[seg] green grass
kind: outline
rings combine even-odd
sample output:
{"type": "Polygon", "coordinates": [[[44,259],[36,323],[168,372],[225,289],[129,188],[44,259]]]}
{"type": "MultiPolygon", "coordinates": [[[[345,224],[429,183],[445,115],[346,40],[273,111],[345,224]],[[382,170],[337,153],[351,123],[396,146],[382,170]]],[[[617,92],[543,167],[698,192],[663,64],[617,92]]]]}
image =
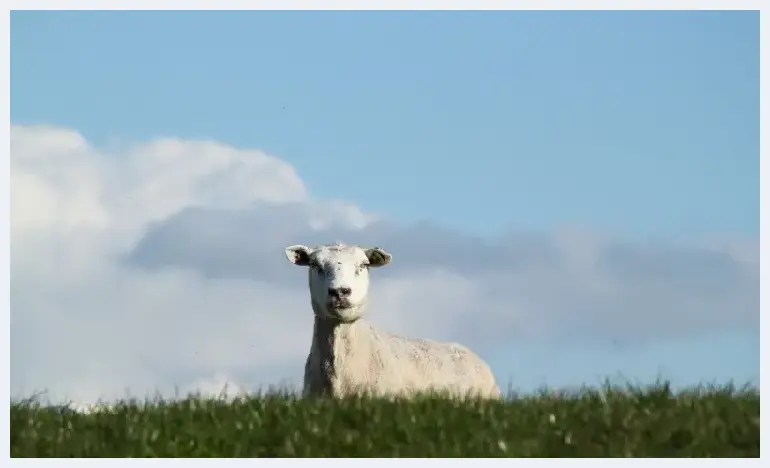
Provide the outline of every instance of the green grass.
{"type": "Polygon", "coordinates": [[[361,397],[334,401],[330,399],[304,400],[288,394],[268,394],[229,401],[192,397],[175,401],[125,402],[85,415],[64,407],[45,406],[34,401],[12,402],[10,414],[10,448],[12,457],[758,457],[760,444],[759,391],[751,388],[715,387],[673,392],[666,383],[645,388],[609,387],[568,392],[544,391],[534,395],[513,395],[499,402],[461,401],[428,396],[392,401],[361,397]]]}

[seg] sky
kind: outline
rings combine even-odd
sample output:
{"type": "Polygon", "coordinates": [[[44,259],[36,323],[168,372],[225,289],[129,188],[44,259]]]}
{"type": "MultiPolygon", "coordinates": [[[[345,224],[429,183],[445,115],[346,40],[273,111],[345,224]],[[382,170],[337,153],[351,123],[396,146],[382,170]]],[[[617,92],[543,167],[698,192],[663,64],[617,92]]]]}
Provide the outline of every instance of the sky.
{"type": "Polygon", "coordinates": [[[383,247],[393,255],[393,263],[373,274],[371,322],[398,334],[463,342],[487,359],[503,385],[529,391],[540,386],[577,386],[616,377],[644,382],[666,377],[678,385],[759,379],[759,14],[752,12],[14,12],[11,16],[11,391],[18,396],[45,389],[53,397],[82,401],[155,391],[218,389],[223,383],[247,389],[278,382],[299,381],[313,326],[305,277],[282,254],[286,244],[342,241],[383,247]]]}

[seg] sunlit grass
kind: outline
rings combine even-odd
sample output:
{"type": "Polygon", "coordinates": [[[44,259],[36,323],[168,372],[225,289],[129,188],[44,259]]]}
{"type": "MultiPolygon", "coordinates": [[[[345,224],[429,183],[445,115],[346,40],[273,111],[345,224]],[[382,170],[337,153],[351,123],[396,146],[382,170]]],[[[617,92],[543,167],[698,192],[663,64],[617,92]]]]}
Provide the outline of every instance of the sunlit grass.
{"type": "Polygon", "coordinates": [[[286,392],[274,392],[231,399],[191,397],[175,400],[123,401],[85,413],[63,406],[47,406],[34,399],[10,403],[11,455],[17,457],[534,457],[758,457],[760,440],[759,411],[759,391],[752,387],[712,386],[674,392],[666,383],[646,387],[608,386],[571,391],[544,391],[527,395],[510,394],[504,401],[461,401],[429,395],[393,401],[364,397],[342,399],[303,399],[286,392]]]}

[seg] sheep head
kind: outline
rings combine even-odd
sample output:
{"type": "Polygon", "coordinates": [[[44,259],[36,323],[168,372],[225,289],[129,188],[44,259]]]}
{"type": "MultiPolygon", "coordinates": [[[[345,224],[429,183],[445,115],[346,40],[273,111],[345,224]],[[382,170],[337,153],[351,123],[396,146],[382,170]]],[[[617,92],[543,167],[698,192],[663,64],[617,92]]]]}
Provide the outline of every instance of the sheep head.
{"type": "Polygon", "coordinates": [[[289,246],[285,250],[288,260],[295,265],[308,267],[310,296],[314,312],[318,317],[347,323],[355,321],[363,315],[368,298],[369,286],[369,269],[386,265],[391,262],[392,256],[380,247],[366,248],[341,244],[330,244],[313,247],[302,245],[289,246]]]}

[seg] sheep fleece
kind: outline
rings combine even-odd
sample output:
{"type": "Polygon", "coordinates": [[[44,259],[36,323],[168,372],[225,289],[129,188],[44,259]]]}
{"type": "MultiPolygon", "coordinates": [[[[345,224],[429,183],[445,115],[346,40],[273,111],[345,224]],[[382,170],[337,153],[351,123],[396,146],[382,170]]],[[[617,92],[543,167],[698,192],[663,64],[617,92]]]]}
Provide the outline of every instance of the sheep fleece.
{"type": "Polygon", "coordinates": [[[407,394],[419,391],[439,390],[462,396],[472,394],[493,398],[500,398],[500,392],[490,368],[474,353],[462,345],[422,339],[412,339],[380,331],[362,319],[351,324],[331,325],[328,321],[316,318],[312,346],[305,367],[304,390],[306,395],[330,394],[334,396],[342,396],[360,391],[381,395],[407,394]]]}

